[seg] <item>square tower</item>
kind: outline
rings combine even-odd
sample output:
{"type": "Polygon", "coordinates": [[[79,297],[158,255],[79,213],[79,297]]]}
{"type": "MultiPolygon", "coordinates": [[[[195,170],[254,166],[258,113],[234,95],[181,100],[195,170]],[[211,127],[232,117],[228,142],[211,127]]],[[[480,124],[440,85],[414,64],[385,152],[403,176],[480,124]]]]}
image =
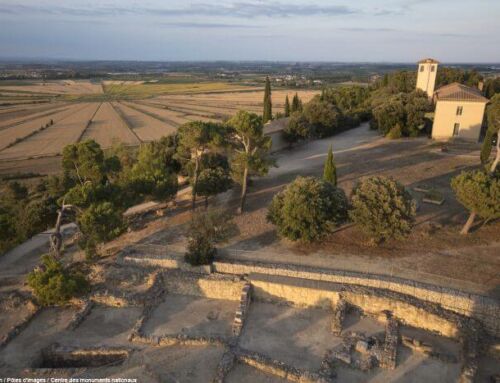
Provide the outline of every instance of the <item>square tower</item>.
{"type": "Polygon", "coordinates": [[[439,62],[430,58],[429,58],[419,61],[418,66],[417,80],[416,84],[416,88],[422,90],[427,94],[429,98],[433,97],[436,79],[437,69],[439,62]]]}

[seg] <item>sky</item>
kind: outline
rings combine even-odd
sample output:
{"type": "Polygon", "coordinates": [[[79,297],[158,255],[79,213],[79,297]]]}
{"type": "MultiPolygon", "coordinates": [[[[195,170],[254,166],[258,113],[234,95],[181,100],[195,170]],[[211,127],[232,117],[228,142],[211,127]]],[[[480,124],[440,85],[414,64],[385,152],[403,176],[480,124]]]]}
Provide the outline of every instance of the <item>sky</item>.
{"type": "Polygon", "coordinates": [[[167,61],[190,60],[241,60],[371,62],[414,62],[425,57],[433,57],[443,62],[500,62],[500,0],[242,0],[81,0],[0,0],[0,58],[44,58],[86,60],[156,60],[167,61]]]}

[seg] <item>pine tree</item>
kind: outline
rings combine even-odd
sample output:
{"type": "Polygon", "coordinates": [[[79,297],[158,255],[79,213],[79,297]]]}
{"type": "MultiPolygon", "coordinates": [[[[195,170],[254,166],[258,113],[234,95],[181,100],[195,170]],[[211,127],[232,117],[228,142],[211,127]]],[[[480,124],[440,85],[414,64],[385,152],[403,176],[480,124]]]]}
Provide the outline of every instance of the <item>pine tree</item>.
{"type": "Polygon", "coordinates": [[[332,146],[330,146],[327,158],[325,162],[324,167],[323,180],[332,184],[333,186],[337,186],[337,180],[336,167],[334,161],[333,155],[332,146]]]}
{"type": "Polygon", "coordinates": [[[271,91],[271,87],[269,78],[267,75],[265,86],[264,103],[263,118],[263,122],[264,124],[271,120],[272,120],[272,108],[271,91]]]}
{"type": "Polygon", "coordinates": [[[290,104],[289,100],[288,95],[286,95],[285,104],[285,113],[284,111],[285,117],[289,117],[290,115],[290,104]]]}

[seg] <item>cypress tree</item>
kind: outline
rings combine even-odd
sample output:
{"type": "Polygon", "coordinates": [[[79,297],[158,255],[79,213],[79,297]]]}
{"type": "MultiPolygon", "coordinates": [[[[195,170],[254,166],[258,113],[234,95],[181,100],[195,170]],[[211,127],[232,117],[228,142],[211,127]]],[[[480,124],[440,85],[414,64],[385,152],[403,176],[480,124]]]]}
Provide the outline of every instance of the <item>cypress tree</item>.
{"type": "Polygon", "coordinates": [[[323,180],[332,184],[333,186],[337,186],[337,180],[336,167],[334,161],[333,155],[332,146],[330,146],[327,158],[325,162],[324,167],[323,180]]]}
{"type": "Polygon", "coordinates": [[[292,113],[298,111],[299,111],[299,101],[298,94],[296,93],[293,98],[292,101],[291,111],[292,113]]]}
{"type": "Polygon", "coordinates": [[[272,119],[272,108],[271,91],[271,87],[269,78],[267,75],[266,80],[265,87],[264,100],[263,121],[264,125],[266,123],[272,119]]]}
{"type": "Polygon", "coordinates": [[[289,117],[290,115],[290,104],[289,100],[288,95],[286,95],[285,104],[285,113],[284,111],[285,117],[289,117]]]}
{"type": "Polygon", "coordinates": [[[482,146],[480,154],[480,159],[482,164],[484,165],[488,163],[492,149],[493,133],[492,129],[488,129],[485,136],[482,146]]]}

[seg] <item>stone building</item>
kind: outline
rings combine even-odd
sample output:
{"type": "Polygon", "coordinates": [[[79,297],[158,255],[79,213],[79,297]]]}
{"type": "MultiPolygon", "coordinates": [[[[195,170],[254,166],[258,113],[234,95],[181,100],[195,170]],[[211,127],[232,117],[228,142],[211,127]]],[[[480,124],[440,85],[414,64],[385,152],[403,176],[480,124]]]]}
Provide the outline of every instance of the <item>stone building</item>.
{"type": "Polygon", "coordinates": [[[468,140],[478,141],[480,136],[486,104],[488,103],[488,99],[484,97],[478,89],[469,87],[458,83],[452,83],[438,89],[434,94],[434,99],[436,106],[433,126],[432,131],[432,138],[439,139],[447,139],[456,137],[468,140]]]}
{"type": "Polygon", "coordinates": [[[438,66],[439,62],[431,58],[427,58],[420,61],[419,62],[416,86],[416,88],[422,90],[427,94],[429,98],[433,97],[437,71],[438,66]]]}
{"type": "Polygon", "coordinates": [[[467,140],[478,141],[480,136],[486,104],[488,103],[488,99],[483,96],[479,90],[459,83],[454,83],[441,87],[434,92],[439,62],[431,58],[427,58],[418,62],[416,88],[422,90],[432,99],[435,104],[434,120],[432,130],[432,138],[437,139],[450,139],[456,137],[467,140]]]}

